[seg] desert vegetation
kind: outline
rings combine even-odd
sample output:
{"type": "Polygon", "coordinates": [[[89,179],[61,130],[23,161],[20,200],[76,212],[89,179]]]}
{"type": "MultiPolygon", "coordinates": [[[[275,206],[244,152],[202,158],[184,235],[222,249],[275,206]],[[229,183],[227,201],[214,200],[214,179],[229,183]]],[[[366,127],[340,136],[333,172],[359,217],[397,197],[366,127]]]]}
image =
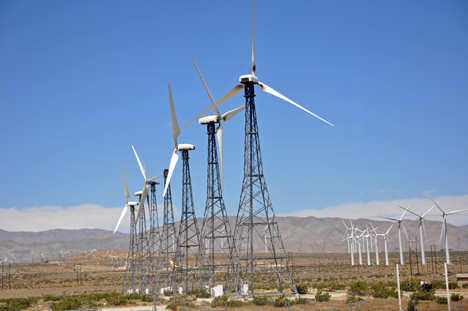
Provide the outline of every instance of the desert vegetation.
{"type": "MultiPolygon", "coordinates": [[[[27,264],[15,265],[15,272],[8,277],[3,277],[3,288],[0,292],[0,310],[48,310],[49,304],[52,310],[63,310],[93,308],[114,308],[126,306],[150,306],[154,305],[174,307],[180,310],[220,309],[265,310],[288,307],[292,310],[310,310],[333,311],[346,310],[351,307],[355,310],[398,310],[398,295],[395,266],[378,266],[374,265],[350,266],[349,254],[293,254],[293,269],[299,295],[258,295],[254,297],[238,297],[226,296],[211,298],[208,292],[195,291],[186,295],[175,297],[162,295],[154,296],[136,294],[122,295],[122,286],[125,274],[108,268],[105,258],[95,259],[101,255],[97,252],[93,265],[80,265],[83,256],[71,257],[69,266],[59,265],[53,261],[42,264],[27,264]]],[[[404,310],[446,310],[447,304],[442,256],[436,265],[419,266],[406,264],[400,267],[400,286],[404,310]],[[418,285],[421,280],[432,284],[434,288],[429,291],[422,291],[418,285]]],[[[449,266],[449,286],[451,290],[451,304],[460,310],[468,307],[468,286],[459,288],[454,274],[468,271],[468,262],[464,262],[468,256],[467,252],[452,252],[453,265],[449,266]]],[[[277,292],[278,288],[270,282],[269,276],[257,272],[255,276],[255,290],[261,293],[277,292]]],[[[223,284],[223,275],[219,274],[215,279],[216,285],[223,284]]],[[[398,254],[391,252],[391,262],[398,261],[398,254]]]]}

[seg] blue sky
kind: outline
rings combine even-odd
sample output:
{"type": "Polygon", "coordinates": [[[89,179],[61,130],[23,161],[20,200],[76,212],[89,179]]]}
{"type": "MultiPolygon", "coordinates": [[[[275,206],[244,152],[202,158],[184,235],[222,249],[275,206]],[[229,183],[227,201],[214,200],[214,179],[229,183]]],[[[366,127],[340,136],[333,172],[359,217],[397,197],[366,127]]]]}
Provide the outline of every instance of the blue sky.
{"type": "MultiPolygon", "coordinates": [[[[112,228],[125,202],[120,165],[124,166],[130,191],[142,190],[143,180],[131,148],[134,145],[150,176],[159,175],[168,166],[173,146],[167,83],[171,84],[178,118],[181,127],[208,107],[209,100],[190,58],[194,57],[215,99],[220,99],[251,67],[252,29],[252,1],[1,1],[0,6],[0,134],[3,148],[0,157],[0,208],[14,219],[4,219],[0,227],[11,230],[34,230],[66,226],[112,228]],[[36,228],[33,219],[43,211],[58,215],[52,222],[36,228]],[[92,222],[87,214],[97,210],[102,212],[98,222],[92,222]],[[20,220],[35,215],[28,226],[20,220]],[[81,216],[83,221],[69,221],[81,216]]],[[[447,210],[467,208],[468,196],[468,4],[463,1],[402,1],[382,2],[360,1],[260,1],[256,3],[257,76],[259,80],[335,125],[331,126],[256,88],[256,102],[265,177],[276,213],[282,215],[302,215],[339,216],[334,208],[345,205],[350,217],[368,217],[359,208],[360,204],[391,202],[396,207],[377,211],[388,215],[399,213],[397,203],[415,199],[425,199],[415,210],[431,207],[424,190],[436,197],[444,197],[447,210]]],[[[224,125],[225,159],[225,200],[229,215],[236,215],[242,182],[244,125],[243,113],[224,125]]],[[[191,153],[191,167],[196,214],[202,217],[206,194],[207,129],[195,123],[180,133],[179,142],[195,144],[197,149],[191,153]]],[[[179,162],[172,181],[174,203],[181,208],[181,167],[179,162]]],[[[220,106],[221,113],[245,104],[240,94],[220,106]]],[[[467,215],[450,221],[458,225],[468,223],[467,215]]],[[[162,185],[158,197],[162,204],[162,185]]]]}

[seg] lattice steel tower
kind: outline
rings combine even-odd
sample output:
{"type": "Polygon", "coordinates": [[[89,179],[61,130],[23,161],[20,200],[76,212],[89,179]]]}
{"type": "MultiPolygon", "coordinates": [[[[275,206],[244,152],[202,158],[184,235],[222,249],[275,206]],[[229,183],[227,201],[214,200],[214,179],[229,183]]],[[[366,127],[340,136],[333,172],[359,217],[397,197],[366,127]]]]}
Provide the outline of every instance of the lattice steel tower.
{"type": "MultiPolygon", "coordinates": [[[[172,271],[174,270],[175,256],[176,250],[177,234],[175,226],[171,190],[170,183],[167,188],[165,197],[164,198],[164,207],[163,226],[161,232],[161,242],[160,263],[160,267],[162,272],[161,281],[161,287],[165,288],[170,287],[174,290],[172,282],[172,271]]],[[[164,180],[166,185],[169,169],[164,169],[164,180]]]]}
{"type": "Polygon", "coordinates": [[[130,238],[129,249],[127,259],[125,275],[123,286],[123,294],[125,294],[129,291],[134,292],[137,287],[139,283],[137,279],[138,273],[136,264],[138,255],[138,245],[136,227],[135,212],[135,208],[138,204],[135,202],[128,202],[128,206],[130,207],[130,238]]]}
{"type": "Polygon", "coordinates": [[[149,181],[151,195],[150,204],[150,221],[149,244],[149,264],[148,266],[150,275],[151,289],[152,293],[158,294],[161,286],[160,271],[161,247],[161,242],[159,226],[157,206],[156,193],[156,186],[160,182],[153,181],[149,181]]]}
{"type": "Polygon", "coordinates": [[[193,290],[194,283],[196,275],[196,260],[200,244],[200,235],[196,218],[193,200],[189,161],[189,150],[194,150],[196,146],[188,144],[179,144],[176,148],[182,153],[183,165],[182,196],[182,213],[181,220],[177,237],[177,245],[175,265],[175,270],[173,271],[174,281],[174,291],[181,287],[186,291],[193,290]]]}
{"type": "Polygon", "coordinates": [[[244,95],[246,99],[245,114],[245,138],[244,161],[244,176],[234,236],[235,244],[239,254],[239,280],[249,285],[250,294],[254,294],[254,273],[263,272],[277,288],[282,293],[284,286],[290,286],[296,293],[296,287],[280,232],[264,177],[254,97],[254,83],[250,81],[243,81],[241,76],[241,81],[244,85],[244,95]],[[266,245],[267,253],[260,253],[260,250],[266,245]]]}
{"type": "Polygon", "coordinates": [[[203,287],[207,285],[214,287],[215,277],[215,272],[222,272],[226,273],[225,287],[227,291],[230,285],[234,287],[233,276],[233,268],[231,264],[231,257],[233,253],[233,239],[229,222],[222,194],[221,180],[218,159],[216,139],[216,132],[217,116],[211,116],[200,119],[199,124],[207,124],[208,144],[207,192],[207,197],[203,223],[200,238],[200,246],[198,264],[200,268],[200,273],[199,286],[203,287]],[[215,257],[215,253],[220,253],[216,256],[215,257]]]}

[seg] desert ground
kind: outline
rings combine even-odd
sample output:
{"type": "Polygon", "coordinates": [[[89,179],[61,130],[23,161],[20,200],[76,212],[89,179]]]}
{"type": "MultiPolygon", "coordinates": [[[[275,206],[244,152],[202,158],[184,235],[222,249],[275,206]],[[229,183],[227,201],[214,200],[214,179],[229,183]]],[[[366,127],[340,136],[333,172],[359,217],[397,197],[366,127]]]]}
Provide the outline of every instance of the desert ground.
{"type": "MultiPolygon", "coordinates": [[[[24,310],[48,310],[50,297],[61,297],[86,294],[122,292],[125,272],[118,272],[117,264],[112,271],[112,260],[107,267],[107,250],[94,252],[93,265],[88,255],[84,266],[82,256],[73,256],[68,259],[68,265],[54,261],[38,264],[15,264],[14,271],[10,265],[10,275],[4,274],[1,281],[0,300],[0,310],[9,310],[6,301],[10,298],[19,298],[36,297],[36,301],[24,310]]],[[[375,254],[371,254],[372,265],[367,266],[367,255],[363,253],[363,265],[351,266],[350,254],[329,254],[289,253],[296,283],[307,286],[308,293],[300,296],[306,304],[297,304],[290,306],[290,310],[323,310],[337,311],[351,308],[348,297],[357,293],[351,291],[351,286],[359,281],[370,285],[380,282],[396,282],[396,264],[400,258],[398,253],[389,253],[390,265],[386,267],[383,252],[380,256],[380,265],[375,265],[375,254]],[[322,302],[315,301],[318,289],[330,294],[330,300],[322,302]]],[[[422,266],[419,259],[413,254],[409,265],[409,254],[405,253],[405,265],[400,267],[400,283],[414,278],[428,282],[445,281],[444,266],[445,253],[437,252],[435,259],[428,251],[426,257],[430,264],[422,266]]],[[[109,305],[104,298],[94,303],[98,309],[149,310],[154,304],[154,298],[159,309],[164,309],[170,302],[171,297],[161,295],[157,297],[135,298],[120,306],[109,305]]],[[[399,310],[398,299],[391,297],[385,299],[373,297],[370,289],[354,297],[353,310],[399,310]]],[[[468,252],[451,252],[452,263],[449,267],[449,282],[456,282],[456,273],[468,273],[468,252]]],[[[197,298],[189,296],[183,298],[188,302],[186,306],[180,306],[177,310],[203,310],[212,309],[211,304],[212,298],[197,298]]],[[[267,310],[275,308],[273,301],[279,296],[275,296],[264,306],[254,304],[250,297],[231,297],[243,301],[243,306],[227,308],[231,310],[267,310]]],[[[451,301],[451,310],[468,310],[468,288],[456,288],[449,291],[462,295],[465,299],[458,301],[451,301]]],[[[264,293],[277,291],[264,275],[259,275],[255,280],[256,290],[264,293]]],[[[420,300],[416,307],[420,310],[447,310],[447,304],[439,304],[432,300],[420,300]]],[[[402,309],[406,309],[411,292],[402,292],[402,309]]],[[[109,256],[117,256],[125,251],[119,250],[109,250],[109,256]]],[[[445,289],[436,289],[435,296],[446,296],[445,289]]],[[[296,301],[299,297],[285,295],[296,301]]],[[[219,276],[217,283],[222,284],[222,280],[219,276]]]]}

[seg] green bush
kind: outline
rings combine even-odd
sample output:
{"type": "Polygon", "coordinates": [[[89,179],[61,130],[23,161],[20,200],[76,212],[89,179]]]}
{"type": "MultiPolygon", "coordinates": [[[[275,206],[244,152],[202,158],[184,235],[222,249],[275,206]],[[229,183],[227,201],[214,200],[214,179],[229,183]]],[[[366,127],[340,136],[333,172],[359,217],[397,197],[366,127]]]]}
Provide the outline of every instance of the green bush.
{"type": "Polygon", "coordinates": [[[295,300],[295,304],[301,304],[305,305],[306,304],[308,299],[306,298],[298,298],[295,300]]]}
{"type": "Polygon", "coordinates": [[[459,287],[457,283],[455,282],[450,282],[448,283],[449,289],[458,289],[459,287]]]}
{"type": "Polygon", "coordinates": [[[30,298],[9,298],[0,300],[0,302],[6,303],[6,305],[4,306],[0,306],[0,308],[2,308],[5,310],[20,310],[28,308],[32,305],[37,303],[39,299],[38,297],[32,297],[30,298]]]}
{"type": "Polygon", "coordinates": [[[193,291],[196,296],[196,298],[211,298],[211,295],[208,290],[209,289],[203,288],[193,291]]]}
{"type": "Polygon", "coordinates": [[[329,293],[322,293],[322,290],[318,290],[316,296],[315,294],[315,299],[318,303],[319,302],[329,301],[331,296],[329,293]]]}
{"type": "Polygon", "coordinates": [[[453,293],[451,295],[451,300],[454,301],[458,301],[463,300],[464,297],[462,297],[464,296],[459,294],[453,293]]]}
{"type": "Polygon", "coordinates": [[[463,285],[462,283],[462,288],[466,289],[467,287],[468,289],[468,283],[464,283],[463,285]]]}
{"type": "Polygon", "coordinates": [[[228,300],[228,307],[242,307],[244,304],[242,300],[238,300],[234,299],[232,300],[228,300]]]}
{"type": "Polygon", "coordinates": [[[254,296],[254,297],[252,301],[254,304],[260,306],[267,305],[270,301],[269,297],[265,296],[254,296]]]}
{"type": "Polygon", "coordinates": [[[372,296],[375,298],[381,298],[386,299],[390,297],[398,298],[398,292],[393,287],[387,288],[385,283],[381,282],[378,282],[371,285],[372,292],[372,296]]]}
{"type": "Polygon", "coordinates": [[[211,305],[213,308],[220,307],[225,307],[227,300],[228,302],[228,297],[226,296],[218,296],[220,297],[215,297],[211,303],[211,305]]]}
{"type": "Polygon", "coordinates": [[[288,300],[290,299],[285,298],[285,296],[284,294],[280,296],[281,297],[275,299],[273,305],[276,307],[286,307],[290,305],[294,305],[296,303],[293,301],[288,300]]]}
{"type": "Polygon", "coordinates": [[[308,290],[308,289],[307,285],[303,284],[301,284],[296,286],[297,292],[299,294],[307,294],[308,290]]]}
{"type": "Polygon", "coordinates": [[[44,295],[43,294],[42,298],[44,302],[53,301],[57,301],[61,299],[61,297],[60,296],[44,295]]]}
{"type": "Polygon", "coordinates": [[[436,303],[441,304],[447,304],[447,298],[442,296],[436,296],[436,303]]]}
{"type": "Polygon", "coordinates": [[[418,301],[421,300],[434,300],[435,298],[435,294],[434,296],[435,290],[428,291],[424,291],[420,290],[420,291],[412,293],[410,296],[410,300],[414,300],[415,296],[418,301]]]}
{"type": "Polygon", "coordinates": [[[360,281],[356,281],[358,282],[351,283],[350,288],[351,291],[355,292],[359,295],[364,295],[368,288],[368,284],[366,282],[360,281]]]}
{"type": "Polygon", "coordinates": [[[400,285],[400,289],[403,291],[410,292],[414,292],[418,291],[420,287],[419,286],[421,279],[417,278],[412,278],[408,279],[405,279],[400,285]]]}
{"type": "MultiPolygon", "coordinates": [[[[414,300],[410,299],[408,302],[407,307],[407,311],[416,311],[414,300]]],[[[417,300],[416,303],[417,305],[417,300]]]]}
{"type": "Polygon", "coordinates": [[[105,298],[108,304],[112,306],[117,306],[126,305],[127,299],[119,293],[113,292],[108,295],[105,298]]]}
{"type": "Polygon", "coordinates": [[[226,305],[226,303],[228,307],[242,307],[244,304],[242,300],[234,300],[236,299],[230,300],[229,301],[227,296],[218,296],[220,297],[215,297],[211,303],[211,307],[214,308],[219,307],[223,307],[223,309],[226,305]]]}
{"type": "Polygon", "coordinates": [[[57,302],[52,302],[50,308],[55,311],[64,310],[73,310],[77,309],[82,308],[82,304],[80,300],[75,296],[72,296],[68,297],[64,297],[66,298],[57,302]]]}
{"type": "Polygon", "coordinates": [[[433,280],[431,283],[433,284],[433,288],[436,289],[445,289],[446,287],[445,282],[440,280],[433,280]]]}
{"type": "Polygon", "coordinates": [[[175,297],[167,307],[166,305],[166,309],[175,309],[180,306],[194,308],[197,307],[193,303],[186,300],[186,298],[180,297],[175,297]]]}

